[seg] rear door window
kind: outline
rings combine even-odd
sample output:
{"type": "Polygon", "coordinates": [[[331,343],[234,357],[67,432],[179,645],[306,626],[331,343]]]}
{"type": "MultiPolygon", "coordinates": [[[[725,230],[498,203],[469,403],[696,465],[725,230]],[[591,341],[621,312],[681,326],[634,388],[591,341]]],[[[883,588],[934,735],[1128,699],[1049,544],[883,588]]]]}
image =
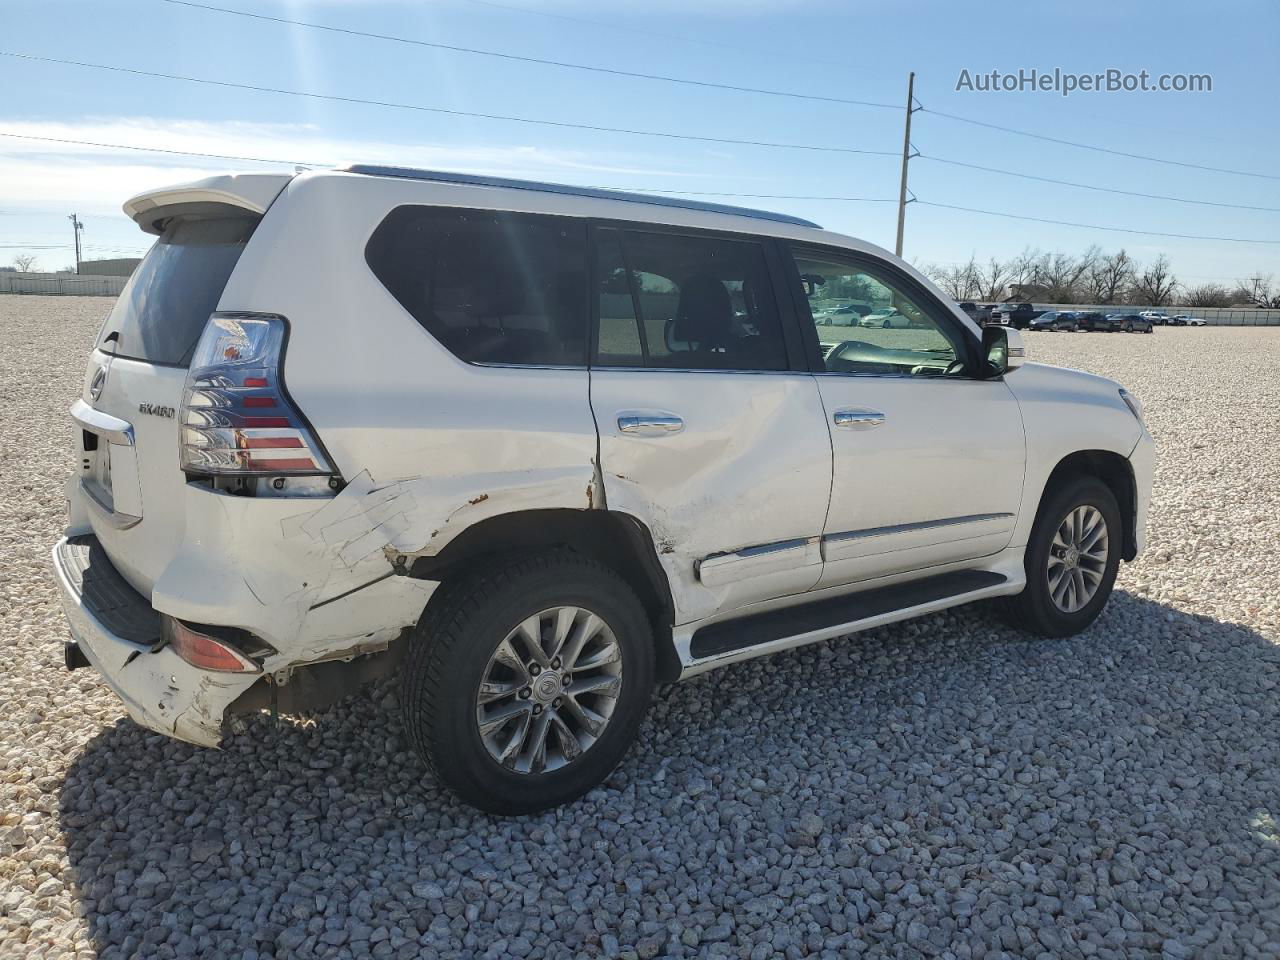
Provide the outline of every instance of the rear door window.
{"type": "Polygon", "coordinates": [[[776,371],[789,368],[780,317],[763,245],[757,241],[708,236],[602,228],[596,232],[596,289],[593,296],[598,324],[595,362],[604,366],[706,370],[776,371]]]}
{"type": "Polygon", "coordinates": [[[392,212],[374,232],[366,248],[366,260],[373,273],[402,306],[442,344],[461,359],[470,362],[534,365],[583,366],[586,362],[586,225],[582,221],[552,216],[403,205],[392,212]]]}
{"type": "Polygon", "coordinates": [[[167,365],[186,365],[257,222],[257,218],[234,217],[201,219],[180,219],[171,223],[134,272],[103,329],[102,336],[119,333],[115,345],[98,345],[120,357],[167,365]]]}

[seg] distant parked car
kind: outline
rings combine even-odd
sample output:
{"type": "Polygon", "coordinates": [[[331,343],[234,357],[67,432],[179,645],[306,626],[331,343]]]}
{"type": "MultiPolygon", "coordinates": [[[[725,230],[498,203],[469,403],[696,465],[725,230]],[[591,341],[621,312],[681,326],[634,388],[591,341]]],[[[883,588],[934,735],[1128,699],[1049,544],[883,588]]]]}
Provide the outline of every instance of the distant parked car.
{"type": "Polygon", "coordinates": [[[1079,329],[1078,314],[1064,311],[1047,311],[1030,322],[1029,329],[1033,331],[1059,332],[1066,331],[1074,332],[1079,329]]]}
{"type": "Polygon", "coordinates": [[[1176,325],[1199,326],[1207,326],[1207,322],[1204,318],[1192,317],[1184,315],[1177,315],[1170,321],[1176,325]]]}
{"type": "Polygon", "coordinates": [[[1120,328],[1119,323],[1111,316],[1098,312],[1085,312],[1078,315],[1078,325],[1081,330],[1096,332],[1117,332],[1120,328]]]}
{"type": "Polygon", "coordinates": [[[886,309],[866,315],[859,320],[858,326],[872,328],[906,328],[912,326],[911,320],[895,309],[886,309]]]}
{"type": "Polygon", "coordinates": [[[824,322],[833,326],[857,326],[861,318],[870,311],[867,307],[855,304],[847,304],[828,311],[824,322]]]}
{"type": "Polygon", "coordinates": [[[978,324],[983,325],[993,321],[993,315],[994,305],[969,302],[959,302],[958,307],[978,324]]]}
{"type": "Polygon", "coordinates": [[[1153,323],[1149,317],[1136,314],[1119,315],[1118,318],[1121,332],[1132,332],[1153,333],[1153,323]]]}
{"type": "Polygon", "coordinates": [[[1174,317],[1166,317],[1164,323],[1170,326],[1187,326],[1187,319],[1182,316],[1176,316],[1174,317]]]}
{"type": "Polygon", "coordinates": [[[1008,325],[1020,330],[1030,328],[1033,320],[1042,315],[1042,311],[1037,311],[1029,301],[1019,303],[1007,303],[993,309],[993,319],[1004,325],[1008,325]]]}
{"type": "Polygon", "coordinates": [[[1183,325],[1181,324],[1173,324],[1171,319],[1168,315],[1158,311],[1144,311],[1139,315],[1149,319],[1154,325],[1183,325]]]}

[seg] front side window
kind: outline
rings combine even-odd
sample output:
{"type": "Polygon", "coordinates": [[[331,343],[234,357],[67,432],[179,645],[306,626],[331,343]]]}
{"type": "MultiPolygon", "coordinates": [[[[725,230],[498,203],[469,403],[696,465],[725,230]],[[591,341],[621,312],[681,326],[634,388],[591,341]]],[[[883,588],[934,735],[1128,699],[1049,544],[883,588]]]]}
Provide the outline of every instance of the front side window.
{"type": "Polygon", "coordinates": [[[596,363],[604,366],[751,371],[786,370],[788,365],[779,315],[763,247],[754,241],[603,228],[597,231],[594,302],[597,319],[596,363]]]}
{"type": "Polygon", "coordinates": [[[962,373],[963,365],[958,333],[934,319],[921,295],[904,292],[905,285],[871,264],[843,261],[825,255],[796,253],[796,261],[818,340],[823,366],[830,373],[932,376],[962,373]]]}
{"type": "Polygon", "coordinates": [[[403,205],[392,212],[374,232],[366,249],[366,260],[375,275],[408,312],[451,352],[468,362],[580,366],[586,363],[586,225],[579,220],[539,215],[403,205]]]}

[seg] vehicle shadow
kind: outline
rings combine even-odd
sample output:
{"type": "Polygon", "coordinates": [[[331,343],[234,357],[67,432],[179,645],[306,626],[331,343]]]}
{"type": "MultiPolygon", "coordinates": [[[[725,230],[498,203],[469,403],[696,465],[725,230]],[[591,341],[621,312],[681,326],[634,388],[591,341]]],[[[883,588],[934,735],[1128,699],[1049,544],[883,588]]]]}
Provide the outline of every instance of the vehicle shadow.
{"type": "MultiPolygon", "coordinates": [[[[566,953],[616,953],[610,926],[633,930],[654,888],[619,880],[650,856],[675,887],[715,843],[762,835],[772,850],[821,851],[876,885],[888,873],[945,880],[951,896],[969,890],[1016,901],[1024,863],[1045,861],[1069,840],[1079,858],[1059,879],[1057,896],[1066,899],[1074,881],[1100,896],[1096,865],[1127,890],[1126,906],[1144,925],[1126,944],[1139,952],[1160,940],[1142,912],[1148,897],[1236,897],[1230,865],[1265,858],[1280,873],[1274,770],[1280,769],[1280,646],[1253,631],[1117,592],[1102,617],[1084,636],[1036,641],[998,624],[982,607],[966,608],[732,667],[659,691],[638,746],[604,786],[570,807],[523,819],[497,820],[461,805],[437,785],[407,746],[390,684],[304,720],[255,718],[219,752],[176,743],[123,720],[97,735],[73,762],[62,789],[60,816],[78,900],[100,956],[400,956],[477,954],[507,944],[511,889],[523,890],[526,908],[546,898],[577,919],[554,933],[566,953]],[[1143,869],[1157,839],[1183,838],[1187,868],[1206,880],[1176,889],[1143,869]],[[967,854],[959,866],[936,854],[926,868],[906,855],[938,832],[967,854]],[[820,833],[795,826],[801,813],[817,808],[824,818],[820,833]],[[604,889],[591,892],[609,860],[614,870],[604,889]],[[864,845],[871,835],[893,839],[889,849],[864,845]],[[648,852],[626,837],[643,828],[648,852]]],[[[889,944],[901,931],[878,929],[867,923],[841,935],[889,944]]],[[[760,876],[725,879],[758,888],[760,876]]]]}

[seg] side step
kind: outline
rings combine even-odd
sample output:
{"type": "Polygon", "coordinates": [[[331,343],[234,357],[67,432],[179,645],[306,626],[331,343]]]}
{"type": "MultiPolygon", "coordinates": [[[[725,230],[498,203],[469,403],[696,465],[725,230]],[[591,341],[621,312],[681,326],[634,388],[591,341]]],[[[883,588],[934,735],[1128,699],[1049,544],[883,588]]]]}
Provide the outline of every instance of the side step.
{"type": "Polygon", "coordinates": [[[695,660],[699,660],[872,618],[997,586],[1008,581],[1004,575],[988,571],[967,570],[949,572],[918,580],[875,588],[856,593],[759,613],[732,620],[718,622],[698,629],[691,638],[690,653],[695,660]]]}

